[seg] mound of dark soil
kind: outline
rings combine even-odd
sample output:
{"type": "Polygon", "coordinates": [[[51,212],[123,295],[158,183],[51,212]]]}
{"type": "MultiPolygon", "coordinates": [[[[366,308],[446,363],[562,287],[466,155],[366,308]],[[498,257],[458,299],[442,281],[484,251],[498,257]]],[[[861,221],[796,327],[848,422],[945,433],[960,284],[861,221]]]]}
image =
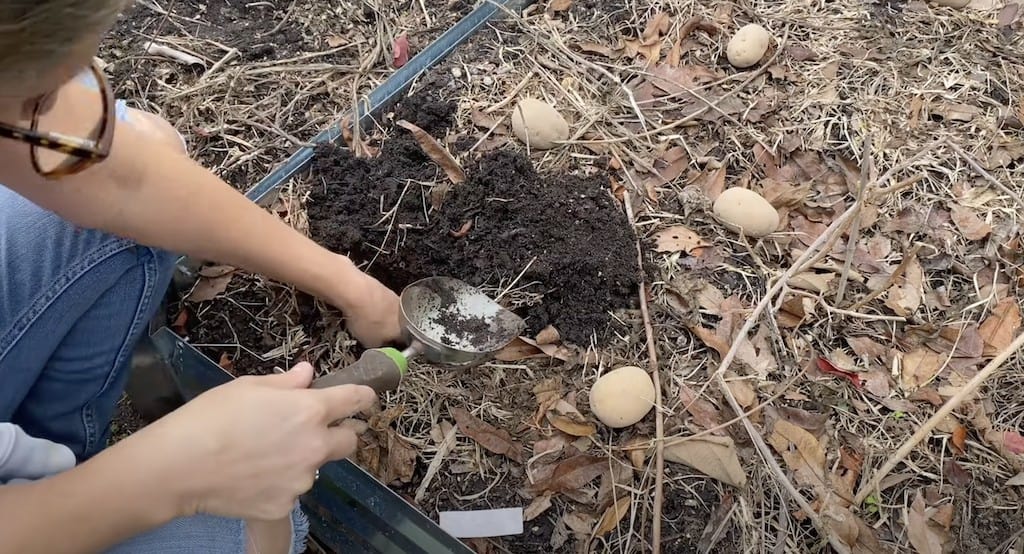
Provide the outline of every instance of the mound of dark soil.
{"type": "MultiPolygon", "coordinates": [[[[308,210],[313,238],[330,249],[350,255],[356,262],[373,262],[367,271],[397,291],[419,278],[442,275],[458,278],[476,286],[507,284],[521,274],[515,288],[542,295],[542,302],[517,309],[534,333],[552,323],[567,341],[585,346],[595,334],[599,342],[610,333],[611,311],[633,306],[639,277],[636,262],[635,237],[621,208],[609,193],[607,175],[538,175],[529,160],[517,153],[494,151],[467,168],[468,181],[449,190],[437,210],[430,207],[446,177],[406,132],[387,141],[375,158],[357,158],[345,149],[322,145],[313,163],[317,185],[311,194],[308,210]]],[[[434,133],[447,127],[438,120],[437,102],[431,101],[429,110],[423,110],[434,133]]],[[[415,115],[415,110],[399,109],[404,116],[415,115]]]]}

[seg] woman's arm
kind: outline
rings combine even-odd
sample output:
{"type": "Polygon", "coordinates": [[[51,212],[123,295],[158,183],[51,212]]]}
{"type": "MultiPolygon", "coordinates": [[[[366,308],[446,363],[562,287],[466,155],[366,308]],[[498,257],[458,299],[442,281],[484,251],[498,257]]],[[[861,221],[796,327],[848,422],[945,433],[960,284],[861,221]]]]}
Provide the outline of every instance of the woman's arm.
{"type": "Polygon", "coordinates": [[[284,374],[240,378],[202,394],[181,408],[123,440],[75,468],[46,479],[25,484],[0,486],[0,554],[86,552],[103,551],[121,542],[179,517],[202,513],[266,522],[279,521],[289,515],[298,496],[311,489],[317,469],[327,462],[348,457],[356,451],[358,426],[345,423],[332,427],[330,423],[351,417],[370,408],[377,398],[371,388],[355,386],[308,389],[315,371],[303,362],[284,374]]]}
{"type": "MultiPolygon", "coordinates": [[[[117,124],[111,158],[85,172],[56,181],[47,181],[31,170],[27,146],[8,140],[0,140],[0,182],[41,206],[80,226],[98,229],[148,245],[206,260],[233,265],[295,286],[342,309],[349,318],[350,329],[360,341],[372,346],[399,338],[398,296],[359,270],[347,257],[328,251],[282,222],[279,218],[249,201],[245,196],[171,146],[121,121],[117,124]]],[[[62,109],[75,109],[69,102],[62,109]]],[[[66,117],[82,118],[81,114],[66,117]]]]}
{"type": "Polygon", "coordinates": [[[133,536],[168,522],[176,516],[174,482],[156,478],[147,468],[137,467],[118,450],[103,454],[76,468],[47,479],[24,484],[0,486],[0,553],[46,552],[57,554],[63,552],[98,552],[133,536]]]}

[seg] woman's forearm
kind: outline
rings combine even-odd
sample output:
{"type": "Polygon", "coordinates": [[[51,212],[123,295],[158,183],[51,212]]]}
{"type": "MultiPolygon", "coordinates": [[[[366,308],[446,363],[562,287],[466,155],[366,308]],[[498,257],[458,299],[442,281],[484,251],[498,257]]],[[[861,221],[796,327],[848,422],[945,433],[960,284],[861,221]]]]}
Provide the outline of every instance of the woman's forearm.
{"type": "Polygon", "coordinates": [[[105,177],[83,175],[56,183],[45,183],[20,191],[32,200],[77,224],[106,231],[148,245],[206,260],[229,264],[288,283],[342,307],[359,300],[362,274],[348,258],[329,252],[249,200],[207,170],[173,149],[151,144],[142,148],[129,144],[133,130],[125,128],[115,145],[116,159],[104,169],[105,177]]]}
{"type": "Polygon", "coordinates": [[[169,522],[178,515],[175,492],[167,488],[174,486],[174,479],[162,478],[151,469],[130,459],[130,449],[114,448],[71,470],[41,481],[0,487],[0,553],[44,552],[52,554],[102,551],[131,537],[169,522]]]}

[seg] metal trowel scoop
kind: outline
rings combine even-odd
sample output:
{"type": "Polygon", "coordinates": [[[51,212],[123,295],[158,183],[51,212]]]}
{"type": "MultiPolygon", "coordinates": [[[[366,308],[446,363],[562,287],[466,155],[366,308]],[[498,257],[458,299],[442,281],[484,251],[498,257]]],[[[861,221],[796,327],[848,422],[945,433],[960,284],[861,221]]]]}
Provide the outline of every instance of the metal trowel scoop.
{"type": "Polygon", "coordinates": [[[400,351],[391,347],[367,350],[354,364],[315,380],[311,387],[320,388],[348,384],[369,385],[379,393],[397,388],[408,369],[409,360],[422,356],[431,363],[460,367],[467,367],[488,360],[523,332],[525,328],[524,320],[475,288],[457,279],[446,277],[432,277],[415,282],[404,289],[400,298],[400,322],[407,347],[400,351]]]}

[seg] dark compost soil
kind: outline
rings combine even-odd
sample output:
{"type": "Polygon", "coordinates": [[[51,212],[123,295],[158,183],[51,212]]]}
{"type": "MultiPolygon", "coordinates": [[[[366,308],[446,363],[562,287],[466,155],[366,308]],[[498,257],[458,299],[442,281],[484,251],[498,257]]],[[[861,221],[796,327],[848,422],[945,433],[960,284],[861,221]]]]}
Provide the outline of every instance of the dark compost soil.
{"type": "MultiPolygon", "coordinates": [[[[317,183],[307,204],[312,238],[334,251],[348,254],[358,262],[371,262],[367,271],[397,291],[419,278],[440,275],[455,277],[475,286],[510,286],[543,299],[517,310],[527,320],[528,330],[534,333],[552,324],[568,342],[586,346],[595,335],[600,343],[612,329],[612,311],[633,306],[639,277],[636,267],[635,238],[622,209],[610,194],[607,175],[539,174],[523,154],[505,151],[491,152],[467,165],[467,182],[451,187],[437,210],[431,206],[445,186],[444,175],[409,134],[401,131],[385,142],[376,158],[358,158],[345,149],[327,145],[319,149],[313,165],[317,183]]],[[[452,108],[427,95],[411,97],[397,112],[436,137],[447,129],[452,108]]]]}

